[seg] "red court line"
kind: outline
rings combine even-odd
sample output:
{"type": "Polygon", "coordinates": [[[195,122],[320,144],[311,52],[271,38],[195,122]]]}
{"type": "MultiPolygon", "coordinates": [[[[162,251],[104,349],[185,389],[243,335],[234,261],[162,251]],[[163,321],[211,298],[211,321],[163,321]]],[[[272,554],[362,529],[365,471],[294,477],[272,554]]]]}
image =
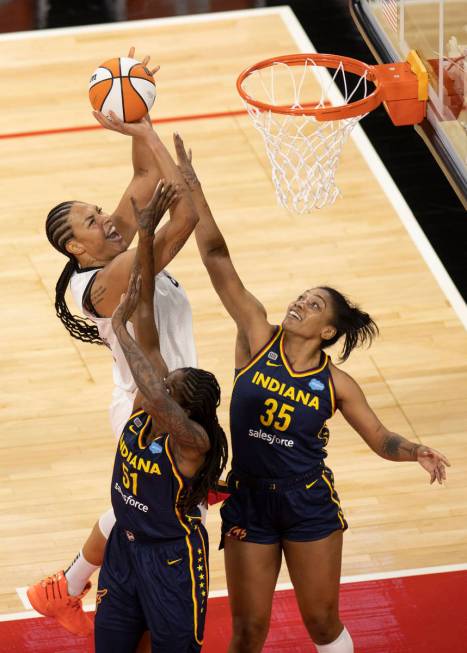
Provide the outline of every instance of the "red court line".
{"type": "MultiPolygon", "coordinates": [[[[349,583],[341,585],[340,606],[341,618],[352,634],[356,653],[466,653],[467,621],[464,616],[467,603],[467,571],[451,572],[349,583]]],[[[0,622],[0,653],[94,653],[93,639],[73,637],[51,619],[32,618],[24,620],[0,622]]],[[[263,653],[311,653],[315,650],[303,625],[292,590],[275,592],[270,631],[263,653]]],[[[227,597],[209,599],[203,653],[226,653],[231,633],[230,614],[227,597]]]]}
{"type": "MultiPolygon", "coordinates": [[[[57,134],[91,131],[104,128],[99,124],[91,125],[68,127],[53,129],[29,131],[30,132],[21,132],[0,134],[0,140],[5,139],[11,139],[29,137],[54,135],[57,134]]],[[[160,124],[176,122],[221,118],[237,116],[248,114],[246,110],[229,111],[199,114],[176,116],[161,118],[151,121],[155,124],[160,124]]]]}

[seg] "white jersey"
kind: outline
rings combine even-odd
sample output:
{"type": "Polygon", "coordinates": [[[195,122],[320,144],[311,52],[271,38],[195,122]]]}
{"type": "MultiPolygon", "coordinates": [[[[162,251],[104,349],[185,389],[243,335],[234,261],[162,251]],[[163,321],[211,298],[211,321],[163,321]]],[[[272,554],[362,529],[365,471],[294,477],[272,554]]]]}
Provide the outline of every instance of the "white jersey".
{"type": "MultiPolygon", "coordinates": [[[[156,323],[159,334],[160,349],[169,371],[182,367],[197,366],[196,350],[193,335],[191,307],[185,292],[178,282],[164,270],[155,276],[155,311],[156,323]]],[[[131,414],[132,400],[136,392],[136,386],[127,362],[111,324],[111,318],[97,317],[83,307],[83,295],[100,268],[94,268],[74,272],[70,282],[70,288],[74,301],[81,312],[96,324],[101,339],[111,349],[113,357],[112,375],[115,387],[110,411],[112,426],[117,438],[121,434],[120,424],[124,424],[131,414]],[[117,404],[121,407],[117,416],[117,404]]],[[[131,322],[128,326],[129,333],[134,334],[131,322]]]]}

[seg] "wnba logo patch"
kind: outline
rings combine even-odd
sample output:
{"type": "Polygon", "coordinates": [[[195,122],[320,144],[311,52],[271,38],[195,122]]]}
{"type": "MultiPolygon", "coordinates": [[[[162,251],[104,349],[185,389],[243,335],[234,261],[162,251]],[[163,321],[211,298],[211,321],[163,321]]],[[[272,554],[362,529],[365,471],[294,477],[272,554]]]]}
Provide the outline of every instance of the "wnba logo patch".
{"type": "Polygon", "coordinates": [[[309,382],[308,386],[309,384],[310,389],[317,391],[322,391],[325,387],[323,383],[318,379],[313,379],[309,382]]]}
{"type": "Polygon", "coordinates": [[[154,454],[158,454],[162,452],[162,447],[158,442],[154,441],[150,444],[149,448],[150,452],[154,454]]]}
{"type": "Polygon", "coordinates": [[[99,605],[104,597],[108,592],[108,590],[106,589],[101,589],[103,590],[98,590],[96,594],[96,607],[99,605]]]}
{"type": "Polygon", "coordinates": [[[246,537],[247,533],[246,529],[242,528],[238,526],[234,526],[227,531],[226,534],[227,537],[232,537],[233,539],[242,540],[246,537]]]}

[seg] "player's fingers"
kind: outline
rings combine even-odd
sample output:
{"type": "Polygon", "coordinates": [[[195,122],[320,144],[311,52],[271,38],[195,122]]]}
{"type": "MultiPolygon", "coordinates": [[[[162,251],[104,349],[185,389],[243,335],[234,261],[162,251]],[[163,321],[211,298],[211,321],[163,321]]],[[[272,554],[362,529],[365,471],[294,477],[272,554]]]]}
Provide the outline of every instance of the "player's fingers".
{"type": "Polygon", "coordinates": [[[173,132],[173,140],[177,156],[179,157],[181,153],[182,142],[180,136],[177,132],[173,132]]]}
{"type": "Polygon", "coordinates": [[[183,140],[178,132],[174,133],[174,141],[177,154],[178,157],[183,160],[187,158],[186,152],[183,140]]]}
{"type": "Polygon", "coordinates": [[[441,468],[441,472],[443,480],[446,480],[447,476],[446,469],[444,465],[442,465],[441,468]]]}
{"type": "Polygon", "coordinates": [[[135,52],[135,47],[131,45],[128,55],[129,58],[134,58],[135,52]]]}
{"type": "Polygon", "coordinates": [[[105,117],[101,112],[97,111],[93,111],[92,113],[95,118],[103,127],[107,127],[110,128],[110,125],[105,117]]]}
{"type": "Polygon", "coordinates": [[[121,130],[124,128],[124,121],[120,119],[114,111],[110,110],[109,113],[109,117],[108,119],[111,124],[114,125],[114,128],[121,130]]]}
{"type": "Polygon", "coordinates": [[[143,67],[146,67],[149,62],[150,58],[150,56],[148,55],[146,55],[143,60],[142,63],[143,67]]]}
{"type": "Polygon", "coordinates": [[[150,72],[153,76],[160,70],[160,65],[158,65],[149,70],[150,72]]]}
{"type": "Polygon", "coordinates": [[[153,210],[155,209],[159,201],[160,197],[163,192],[165,185],[165,180],[161,178],[158,182],[152,197],[149,204],[149,208],[153,210]]]}

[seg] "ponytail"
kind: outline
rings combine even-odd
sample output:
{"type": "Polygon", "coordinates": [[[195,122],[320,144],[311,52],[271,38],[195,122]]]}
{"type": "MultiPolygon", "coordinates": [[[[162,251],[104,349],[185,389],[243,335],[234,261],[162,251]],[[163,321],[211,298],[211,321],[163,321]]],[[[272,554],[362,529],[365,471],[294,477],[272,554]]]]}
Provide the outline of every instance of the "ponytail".
{"type": "Polygon", "coordinates": [[[49,212],[46,221],[46,234],[49,241],[54,248],[69,259],[62,272],[57,282],[55,292],[55,304],[56,314],[72,337],[81,341],[96,344],[103,344],[96,326],[87,320],[71,313],[65,299],[65,294],[73,274],[78,268],[76,260],[66,249],[67,242],[73,238],[73,232],[68,220],[69,214],[74,202],[69,201],[60,203],[49,212]]]}
{"type": "Polygon", "coordinates": [[[319,286],[331,296],[333,308],[333,319],[332,323],[336,330],[336,334],[330,339],[323,340],[321,344],[322,348],[326,348],[332,346],[343,336],[345,337],[343,346],[339,356],[341,363],[347,359],[354,348],[366,344],[370,346],[373,340],[378,335],[379,330],[376,324],[369,314],[360,310],[358,306],[354,305],[342,294],[334,288],[319,286]]]}
{"type": "Polygon", "coordinates": [[[179,501],[179,509],[185,514],[195,508],[198,504],[206,501],[209,489],[216,487],[222,472],[226,467],[228,455],[228,447],[226,435],[218,421],[216,410],[220,403],[220,397],[221,393],[219,385],[214,375],[209,372],[195,368],[182,368],[185,373],[181,400],[183,407],[189,410],[189,418],[200,424],[206,430],[210,443],[210,448],[206,453],[204,463],[198,471],[189,490],[183,493],[179,501]]]}

